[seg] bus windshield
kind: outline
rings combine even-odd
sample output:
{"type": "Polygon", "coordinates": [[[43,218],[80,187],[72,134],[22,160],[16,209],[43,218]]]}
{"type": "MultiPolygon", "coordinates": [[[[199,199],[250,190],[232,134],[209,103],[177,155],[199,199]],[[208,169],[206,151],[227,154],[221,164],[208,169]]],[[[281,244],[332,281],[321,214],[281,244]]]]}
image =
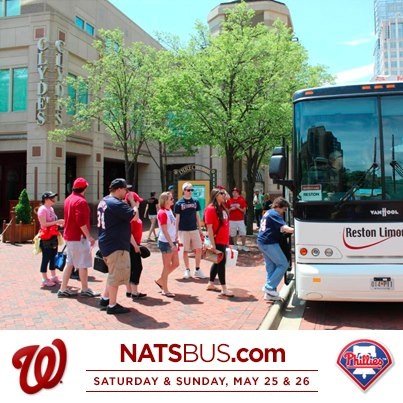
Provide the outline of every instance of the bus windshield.
{"type": "Polygon", "coordinates": [[[346,200],[403,200],[403,96],[377,96],[319,99],[296,102],[295,107],[295,138],[296,158],[295,174],[297,194],[297,200],[302,202],[317,201],[339,202],[346,200]]]}

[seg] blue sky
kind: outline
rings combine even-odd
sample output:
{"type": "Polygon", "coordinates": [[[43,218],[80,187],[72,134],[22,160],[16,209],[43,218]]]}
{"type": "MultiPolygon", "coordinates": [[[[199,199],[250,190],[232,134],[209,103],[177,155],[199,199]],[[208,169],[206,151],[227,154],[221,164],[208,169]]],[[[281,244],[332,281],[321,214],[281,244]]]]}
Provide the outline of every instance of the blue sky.
{"type": "MultiPolygon", "coordinates": [[[[372,76],[374,58],[373,53],[375,41],[374,29],[373,0],[340,0],[336,1],[322,0],[283,0],[290,11],[295,33],[302,45],[307,49],[311,64],[322,64],[328,67],[329,72],[337,77],[337,83],[361,82],[369,80],[372,76]]],[[[109,0],[117,7],[148,33],[154,36],[156,32],[166,32],[178,35],[185,41],[194,29],[196,19],[206,23],[208,12],[224,0],[109,0]]]]}

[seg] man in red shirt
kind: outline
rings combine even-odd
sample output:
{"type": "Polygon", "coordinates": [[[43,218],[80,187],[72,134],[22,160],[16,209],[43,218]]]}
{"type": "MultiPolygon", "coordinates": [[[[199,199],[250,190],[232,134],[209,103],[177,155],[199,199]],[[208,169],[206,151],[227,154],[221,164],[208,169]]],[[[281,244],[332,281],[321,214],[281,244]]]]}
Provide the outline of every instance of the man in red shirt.
{"type": "Polygon", "coordinates": [[[232,197],[226,203],[229,213],[230,235],[232,239],[235,250],[236,249],[247,251],[250,250],[245,246],[246,238],[246,228],[244,219],[247,206],[245,199],[241,196],[239,191],[236,187],[232,191],[232,197]],[[238,232],[241,239],[242,245],[238,247],[237,244],[237,238],[238,232]]]}
{"type": "Polygon", "coordinates": [[[90,234],[90,209],[84,195],[89,183],[83,178],[77,178],[73,184],[72,194],[65,199],[64,206],[64,214],[65,224],[63,236],[67,246],[67,255],[66,266],[63,273],[63,278],[61,286],[58,292],[58,297],[68,297],[75,296],[76,293],[67,288],[69,280],[73,267],[79,270],[79,275],[82,289],[80,295],[88,297],[95,297],[101,295],[92,291],[88,286],[88,267],[92,266],[91,248],[94,244],[95,240],[90,234]]]}

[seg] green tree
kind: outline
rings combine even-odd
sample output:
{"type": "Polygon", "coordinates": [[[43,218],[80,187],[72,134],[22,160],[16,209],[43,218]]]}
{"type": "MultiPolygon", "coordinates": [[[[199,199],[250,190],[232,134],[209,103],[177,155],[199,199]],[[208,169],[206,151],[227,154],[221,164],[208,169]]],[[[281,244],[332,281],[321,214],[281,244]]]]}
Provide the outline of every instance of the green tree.
{"type": "Polygon", "coordinates": [[[123,33],[118,30],[98,30],[100,39],[93,42],[99,56],[97,60],[87,62],[83,67],[87,73],[87,77],[68,78],[68,83],[73,87],[77,94],[82,93],[83,88],[87,89],[89,96],[89,103],[72,100],[67,96],[63,101],[64,105],[75,112],[71,120],[66,127],[53,130],[50,134],[50,139],[57,141],[74,133],[90,130],[95,120],[103,124],[107,132],[112,138],[117,149],[122,150],[124,158],[126,179],[130,182],[137,184],[138,178],[137,163],[141,148],[153,129],[152,109],[150,103],[154,93],[154,81],[158,71],[158,50],[139,42],[135,42],[126,47],[123,33]]]}
{"type": "Polygon", "coordinates": [[[28,224],[32,222],[32,208],[31,208],[28,196],[26,189],[23,189],[20,194],[19,197],[17,205],[15,207],[16,219],[17,223],[19,223],[28,224]]]}
{"type": "MultiPolygon", "coordinates": [[[[176,68],[171,70],[169,75],[163,78],[160,93],[166,107],[170,109],[174,116],[176,125],[182,128],[195,145],[213,145],[226,158],[227,188],[235,187],[234,163],[240,159],[246,163],[247,171],[247,204],[252,207],[253,193],[257,173],[260,167],[268,158],[270,150],[284,138],[288,141],[291,135],[292,117],[292,94],[299,88],[311,85],[318,85],[332,79],[321,66],[312,67],[308,65],[306,52],[300,44],[293,40],[292,32],[279,21],[270,29],[262,24],[252,25],[254,12],[244,2],[228,12],[219,35],[212,38],[199,26],[194,40],[184,49],[174,49],[176,68]]],[[[248,229],[251,233],[254,212],[250,209],[248,229]]]]}

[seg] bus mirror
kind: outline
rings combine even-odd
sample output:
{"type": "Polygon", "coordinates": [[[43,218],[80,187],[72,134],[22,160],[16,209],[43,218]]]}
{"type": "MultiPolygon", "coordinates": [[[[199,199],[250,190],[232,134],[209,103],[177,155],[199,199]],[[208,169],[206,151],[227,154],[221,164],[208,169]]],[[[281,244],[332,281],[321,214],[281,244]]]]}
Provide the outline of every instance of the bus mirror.
{"type": "Polygon", "coordinates": [[[269,163],[269,175],[271,179],[276,180],[284,180],[286,173],[286,169],[287,163],[285,155],[285,150],[283,146],[274,148],[272,156],[269,163]]]}

